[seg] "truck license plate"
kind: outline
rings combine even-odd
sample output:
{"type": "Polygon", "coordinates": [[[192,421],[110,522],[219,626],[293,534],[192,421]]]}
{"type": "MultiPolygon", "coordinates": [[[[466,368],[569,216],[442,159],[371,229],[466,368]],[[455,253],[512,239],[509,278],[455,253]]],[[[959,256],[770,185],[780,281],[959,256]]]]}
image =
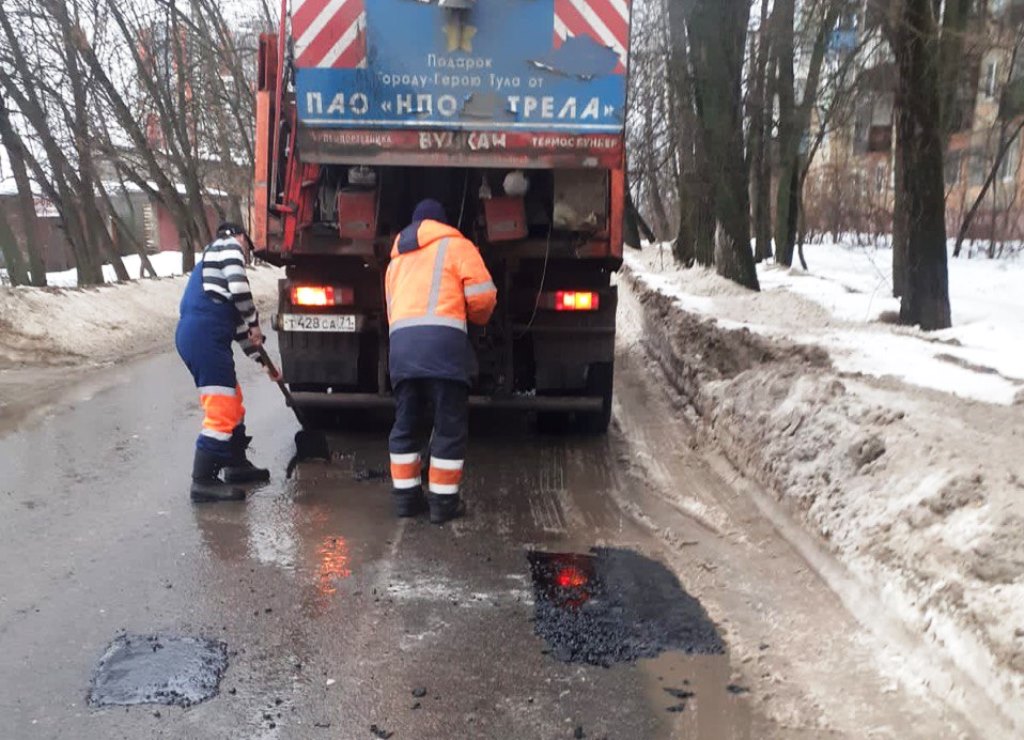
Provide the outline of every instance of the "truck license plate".
{"type": "Polygon", "coordinates": [[[283,331],[308,332],[335,332],[352,333],[356,332],[356,315],[320,315],[298,314],[285,314],[281,315],[283,331]]]}

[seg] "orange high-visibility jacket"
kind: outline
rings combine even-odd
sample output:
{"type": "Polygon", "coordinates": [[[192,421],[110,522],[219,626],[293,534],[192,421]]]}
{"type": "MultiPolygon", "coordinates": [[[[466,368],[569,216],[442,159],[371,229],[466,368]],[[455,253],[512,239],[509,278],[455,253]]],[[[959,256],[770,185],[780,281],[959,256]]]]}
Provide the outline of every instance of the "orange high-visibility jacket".
{"type": "Polygon", "coordinates": [[[434,378],[469,382],[474,362],[467,332],[468,324],[486,325],[496,307],[497,289],[476,246],[455,228],[433,220],[424,220],[410,225],[396,238],[386,276],[386,294],[390,332],[390,373],[393,386],[411,378],[434,378]]]}

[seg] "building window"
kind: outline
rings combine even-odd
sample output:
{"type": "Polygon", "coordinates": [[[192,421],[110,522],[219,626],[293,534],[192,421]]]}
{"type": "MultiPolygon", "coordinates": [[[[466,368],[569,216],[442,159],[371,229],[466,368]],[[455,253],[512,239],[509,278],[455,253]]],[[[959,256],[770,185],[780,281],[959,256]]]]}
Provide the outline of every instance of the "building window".
{"type": "Polygon", "coordinates": [[[995,59],[986,63],[985,72],[983,80],[983,89],[985,96],[989,99],[995,98],[998,85],[998,63],[995,59]]]}
{"type": "Polygon", "coordinates": [[[1018,136],[1009,147],[999,166],[998,177],[1003,181],[1016,179],[1020,156],[1020,138],[1018,136]]]}

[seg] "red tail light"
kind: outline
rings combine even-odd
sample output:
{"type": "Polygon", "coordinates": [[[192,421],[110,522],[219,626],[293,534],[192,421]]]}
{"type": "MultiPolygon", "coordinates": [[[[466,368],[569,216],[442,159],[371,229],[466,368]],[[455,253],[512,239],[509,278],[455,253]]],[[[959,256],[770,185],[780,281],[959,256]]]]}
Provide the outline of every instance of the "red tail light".
{"type": "Polygon", "coordinates": [[[291,287],[291,303],[296,306],[319,307],[350,305],[354,303],[354,291],[350,288],[327,286],[300,285],[291,287]]]}
{"type": "Polygon", "coordinates": [[[547,299],[545,303],[547,307],[557,311],[598,311],[600,306],[600,297],[597,292],[587,291],[558,291],[552,294],[546,294],[547,299]]]}

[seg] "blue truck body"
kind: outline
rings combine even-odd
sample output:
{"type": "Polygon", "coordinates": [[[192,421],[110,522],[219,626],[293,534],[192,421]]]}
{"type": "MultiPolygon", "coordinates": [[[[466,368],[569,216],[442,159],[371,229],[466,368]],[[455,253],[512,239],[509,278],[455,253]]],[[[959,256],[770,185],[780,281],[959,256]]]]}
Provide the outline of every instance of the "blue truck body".
{"type": "Polygon", "coordinates": [[[457,11],[413,0],[346,0],[366,3],[361,14],[352,22],[352,33],[362,35],[360,53],[347,58],[352,67],[324,66],[335,61],[328,55],[326,59],[302,46],[302,28],[296,30],[296,101],[299,120],[305,127],[377,129],[521,130],[581,134],[622,132],[626,99],[626,48],[628,44],[628,21],[613,20],[626,23],[626,37],[604,24],[588,5],[585,9],[597,32],[567,36],[555,6],[564,0],[482,0],[466,10],[457,11]]]}

